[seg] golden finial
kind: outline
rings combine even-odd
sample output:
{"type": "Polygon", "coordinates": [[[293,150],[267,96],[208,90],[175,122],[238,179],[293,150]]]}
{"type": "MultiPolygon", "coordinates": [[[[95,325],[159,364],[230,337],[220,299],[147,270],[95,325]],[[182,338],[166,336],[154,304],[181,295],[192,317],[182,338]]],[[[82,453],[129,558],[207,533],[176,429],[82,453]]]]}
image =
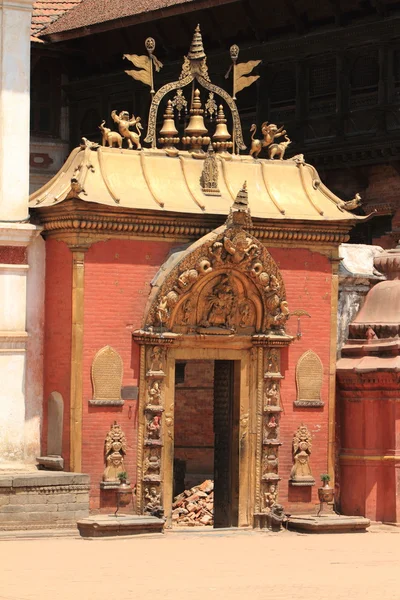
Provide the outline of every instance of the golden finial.
{"type": "Polygon", "coordinates": [[[224,110],[221,104],[218,109],[218,113],[216,121],[217,125],[216,130],[213,136],[213,146],[216,152],[221,153],[227,153],[228,148],[232,148],[233,144],[230,140],[231,136],[227,128],[227,120],[225,117],[224,110]]]}
{"type": "Polygon", "coordinates": [[[178,132],[175,126],[174,117],[173,105],[171,100],[168,100],[166,110],[164,114],[164,120],[162,129],[160,130],[160,134],[159,143],[163,144],[165,152],[169,156],[177,156],[180,152],[175,148],[174,144],[178,144],[180,140],[178,136],[178,132]]]}
{"type": "Polygon", "coordinates": [[[200,92],[197,88],[194,92],[192,106],[190,112],[190,120],[188,125],[185,129],[185,135],[182,139],[183,144],[191,146],[190,150],[195,158],[204,158],[204,152],[201,146],[210,144],[210,137],[206,136],[208,131],[205,125],[203,116],[204,112],[201,102],[200,92]]]}
{"type": "Polygon", "coordinates": [[[239,191],[237,195],[233,205],[232,204],[232,209],[235,209],[241,212],[247,212],[249,207],[248,206],[248,200],[247,181],[245,181],[242,187],[239,191]]]}
{"type": "Polygon", "coordinates": [[[195,30],[187,58],[190,60],[203,60],[206,56],[203,45],[201,33],[200,29],[200,25],[198,24],[195,29],[195,30]]]}

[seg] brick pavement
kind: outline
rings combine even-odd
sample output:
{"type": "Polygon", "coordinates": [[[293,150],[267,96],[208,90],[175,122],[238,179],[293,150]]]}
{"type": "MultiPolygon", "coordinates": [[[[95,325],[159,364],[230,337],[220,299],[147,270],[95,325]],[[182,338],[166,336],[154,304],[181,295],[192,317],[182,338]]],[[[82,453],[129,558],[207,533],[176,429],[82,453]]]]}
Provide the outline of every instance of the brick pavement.
{"type": "Polygon", "coordinates": [[[278,534],[247,532],[188,532],[170,533],[158,538],[137,538],[113,540],[83,540],[78,538],[19,540],[0,540],[0,551],[2,570],[0,578],[0,600],[112,600],[116,599],[161,600],[179,599],[190,600],[238,599],[281,600],[400,600],[400,528],[375,527],[367,534],[308,535],[285,532],[278,534]]]}

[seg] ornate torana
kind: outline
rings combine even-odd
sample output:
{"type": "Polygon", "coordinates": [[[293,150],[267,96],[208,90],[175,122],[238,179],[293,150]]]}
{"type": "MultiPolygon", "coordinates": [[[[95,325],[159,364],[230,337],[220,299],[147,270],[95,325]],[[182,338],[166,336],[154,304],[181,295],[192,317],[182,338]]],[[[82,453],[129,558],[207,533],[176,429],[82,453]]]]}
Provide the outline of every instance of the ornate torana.
{"type": "Polygon", "coordinates": [[[289,312],[283,280],[276,264],[264,246],[243,228],[251,226],[246,187],[244,185],[237,196],[225,225],[190,246],[184,254],[178,257],[177,263],[163,279],[157,281],[150,299],[145,327],[179,333],[229,334],[234,333],[245,335],[260,333],[284,334],[285,325],[289,312]]]}

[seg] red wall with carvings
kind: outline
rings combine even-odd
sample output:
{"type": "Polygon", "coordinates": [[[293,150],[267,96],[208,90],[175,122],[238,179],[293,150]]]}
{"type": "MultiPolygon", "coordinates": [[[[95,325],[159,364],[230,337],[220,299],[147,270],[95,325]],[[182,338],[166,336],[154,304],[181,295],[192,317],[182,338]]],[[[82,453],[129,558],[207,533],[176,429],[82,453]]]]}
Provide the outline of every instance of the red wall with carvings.
{"type": "MultiPolygon", "coordinates": [[[[282,445],[279,450],[279,500],[289,512],[308,512],[318,501],[317,489],[320,483],[319,476],[327,471],[328,433],[329,378],[331,325],[331,266],[328,258],[320,254],[303,249],[284,249],[270,248],[270,253],[277,263],[283,276],[290,311],[301,309],[306,310],[311,317],[301,317],[302,338],[282,351],[281,372],[285,377],[281,383],[281,405],[283,409],[280,422],[280,438],[282,445]],[[323,384],[321,397],[326,406],[319,408],[305,408],[295,407],[296,394],[295,371],[297,362],[301,355],[310,349],[317,353],[323,364],[323,384]],[[312,435],[312,451],[310,462],[312,472],[317,484],[312,487],[293,487],[288,482],[293,462],[292,457],[292,441],[294,432],[302,422],[308,427],[312,435]]],[[[296,335],[297,327],[297,317],[292,317],[289,321],[286,329],[289,334],[296,335]]]]}
{"type": "Polygon", "coordinates": [[[99,485],[104,471],[104,441],[111,424],[116,420],[126,435],[128,446],[125,464],[131,483],[135,483],[136,475],[137,428],[137,400],[126,400],[123,406],[90,406],[89,401],[92,397],[92,385],[90,372],[93,359],[98,350],[107,345],[111,346],[121,355],[124,367],[123,386],[134,386],[138,385],[139,369],[139,348],[132,340],[132,331],[141,327],[146,304],[150,289],[150,283],[161,265],[166,259],[173,244],[164,242],[115,240],[94,244],[86,253],[85,262],[84,356],[83,363],[83,428],[82,471],[91,474],[91,505],[93,509],[115,506],[115,491],[100,491],[99,485]]]}
{"type": "MultiPolygon", "coordinates": [[[[152,279],[167,257],[173,244],[162,241],[111,240],[94,244],[85,255],[84,359],[83,366],[83,458],[82,471],[90,474],[92,483],[91,504],[93,510],[106,510],[115,505],[115,492],[100,491],[100,483],[104,468],[104,440],[111,424],[116,419],[126,434],[128,445],[126,466],[131,482],[135,483],[137,428],[137,400],[126,400],[122,407],[89,406],[89,401],[92,397],[91,366],[94,356],[100,348],[110,345],[122,356],[124,367],[123,386],[136,386],[138,381],[139,348],[132,340],[132,331],[141,326],[152,279]]],[[[282,405],[280,438],[283,443],[279,451],[279,499],[289,511],[308,511],[317,501],[318,476],[327,469],[328,410],[331,318],[331,268],[329,260],[320,254],[303,249],[287,249],[271,248],[270,252],[280,267],[285,284],[290,310],[305,309],[312,317],[302,317],[301,322],[303,337],[282,352],[282,372],[285,377],[282,381],[281,394],[282,405]],[[299,357],[308,349],[312,349],[320,356],[324,369],[322,398],[325,403],[323,408],[296,408],[293,404],[296,398],[295,369],[299,357]],[[301,423],[306,424],[314,437],[310,464],[317,484],[312,488],[293,488],[288,483],[292,462],[292,440],[294,432],[301,423]]],[[[65,459],[69,450],[69,426],[68,419],[71,331],[71,253],[63,243],[49,240],[47,249],[46,314],[46,396],[53,391],[60,391],[65,402],[65,459]]],[[[297,329],[297,318],[293,317],[288,324],[287,331],[295,336],[297,329]]]]}

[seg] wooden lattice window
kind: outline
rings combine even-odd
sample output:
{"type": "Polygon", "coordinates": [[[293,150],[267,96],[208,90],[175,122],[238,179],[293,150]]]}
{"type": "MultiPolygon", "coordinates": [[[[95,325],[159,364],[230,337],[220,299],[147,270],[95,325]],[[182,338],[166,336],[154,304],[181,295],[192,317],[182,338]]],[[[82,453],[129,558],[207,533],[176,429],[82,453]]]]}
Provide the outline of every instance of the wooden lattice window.
{"type": "Polygon", "coordinates": [[[320,357],[313,351],[308,349],[300,358],[297,364],[296,369],[297,398],[295,402],[295,406],[310,407],[323,406],[324,402],[322,401],[321,394],[323,379],[323,367],[320,357]]]}

